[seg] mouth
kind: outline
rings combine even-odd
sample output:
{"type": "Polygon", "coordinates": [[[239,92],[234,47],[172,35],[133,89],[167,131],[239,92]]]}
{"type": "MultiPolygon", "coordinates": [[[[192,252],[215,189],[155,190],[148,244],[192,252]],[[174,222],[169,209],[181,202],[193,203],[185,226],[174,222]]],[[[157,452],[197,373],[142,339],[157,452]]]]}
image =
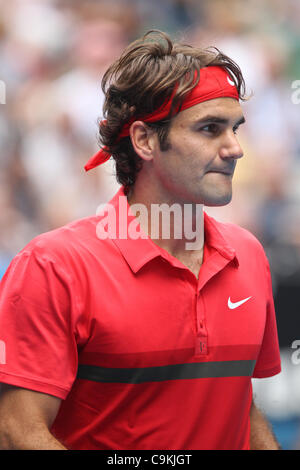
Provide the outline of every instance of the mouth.
{"type": "Polygon", "coordinates": [[[229,176],[233,176],[233,171],[227,171],[223,170],[225,171],[217,170],[211,170],[207,173],[218,173],[223,174],[229,176]]]}

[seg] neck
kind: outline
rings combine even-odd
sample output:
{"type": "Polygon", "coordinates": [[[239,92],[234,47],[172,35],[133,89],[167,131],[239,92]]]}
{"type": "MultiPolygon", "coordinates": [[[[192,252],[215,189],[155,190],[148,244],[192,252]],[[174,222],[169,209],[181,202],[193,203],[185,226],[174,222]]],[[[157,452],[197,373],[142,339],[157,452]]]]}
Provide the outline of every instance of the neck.
{"type": "Polygon", "coordinates": [[[136,183],[134,187],[129,193],[127,198],[133,213],[138,216],[141,229],[158,245],[166,250],[172,255],[178,258],[190,257],[194,254],[198,254],[203,252],[204,238],[204,224],[203,205],[189,202],[181,199],[174,200],[170,194],[163,191],[155,191],[152,185],[146,184],[140,185],[136,183]]]}

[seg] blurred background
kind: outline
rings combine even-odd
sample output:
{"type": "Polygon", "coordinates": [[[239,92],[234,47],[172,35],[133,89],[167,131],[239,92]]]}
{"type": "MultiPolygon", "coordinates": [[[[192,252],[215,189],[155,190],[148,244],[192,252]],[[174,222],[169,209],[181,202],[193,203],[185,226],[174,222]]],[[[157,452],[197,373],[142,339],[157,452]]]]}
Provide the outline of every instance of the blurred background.
{"type": "Polygon", "coordinates": [[[220,220],[236,223],[250,230],[262,243],[270,261],[283,369],[282,373],[272,378],[252,381],[256,400],[270,420],[283,449],[300,449],[300,148],[300,92],[295,87],[300,79],[300,2],[296,0],[222,0],[109,0],[0,0],[0,279],[13,257],[35,236],[81,217],[95,214],[98,206],[112,197],[118,188],[111,161],[88,174],[82,169],[87,160],[97,149],[97,121],[101,117],[103,98],[100,83],[107,66],[118,56],[127,44],[150,29],[162,29],[178,40],[200,46],[216,46],[239,64],[245,77],[248,92],[254,95],[243,107],[247,122],[238,132],[245,156],[238,163],[234,181],[233,202],[222,208],[206,208],[207,212],[220,220]]]}

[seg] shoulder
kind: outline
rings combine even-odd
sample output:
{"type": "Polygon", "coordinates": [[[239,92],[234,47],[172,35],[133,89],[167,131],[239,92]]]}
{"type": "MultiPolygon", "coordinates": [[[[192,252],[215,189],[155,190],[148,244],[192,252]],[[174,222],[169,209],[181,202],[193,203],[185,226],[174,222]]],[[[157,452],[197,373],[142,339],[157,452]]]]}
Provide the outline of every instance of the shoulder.
{"type": "Polygon", "coordinates": [[[266,261],[267,260],[264,248],[262,244],[259,240],[251,231],[236,224],[227,222],[221,222],[217,220],[213,217],[209,216],[209,219],[214,226],[216,230],[220,233],[226,243],[227,243],[236,251],[239,256],[243,255],[247,257],[254,255],[259,257],[266,261]]]}
{"type": "Polygon", "coordinates": [[[255,235],[247,229],[236,224],[230,223],[225,223],[217,222],[219,227],[223,234],[235,244],[242,243],[246,243],[247,245],[255,247],[259,249],[264,249],[261,243],[255,235]]]}
{"type": "Polygon", "coordinates": [[[94,216],[84,218],[79,219],[56,229],[40,234],[31,240],[21,251],[17,256],[26,255],[32,255],[37,258],[60,264],[73,261],[79,258],[85,258],[90,251],[107,249],[107,240],[100,240],[97,236],[97,225],[102,217],[94,216]]]}

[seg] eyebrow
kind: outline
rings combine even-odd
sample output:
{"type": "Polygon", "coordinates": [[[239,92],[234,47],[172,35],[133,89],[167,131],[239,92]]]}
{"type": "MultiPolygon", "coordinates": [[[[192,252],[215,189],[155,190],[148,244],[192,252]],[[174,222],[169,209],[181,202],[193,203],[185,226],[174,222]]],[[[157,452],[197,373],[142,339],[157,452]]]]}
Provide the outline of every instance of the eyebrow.
{"type": "MultiPolygon", "coordinates": [[[[196,125],[208,122],[217,123],[227,125],[229,124],[229,119],[225,118],[223,118],[213,115],[207,115],[202,118],[196,121],[195,120],[195,125],[196,125]]],[[[243,115],[242,117],[238,119],[234,126],[235,127],[240,125],[246,122],[245,118],[243,115]]]]}

